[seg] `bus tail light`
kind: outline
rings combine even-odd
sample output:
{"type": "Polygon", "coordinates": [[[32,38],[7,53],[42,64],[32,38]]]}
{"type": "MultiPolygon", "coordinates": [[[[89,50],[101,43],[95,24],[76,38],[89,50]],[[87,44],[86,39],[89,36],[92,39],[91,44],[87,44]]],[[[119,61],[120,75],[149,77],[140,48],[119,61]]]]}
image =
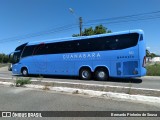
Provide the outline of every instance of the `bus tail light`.
{"type": "Polygon", "coordinates": [[[146,67],[146,56],[144,56],[143,63],[142,67],[146,67]]]}

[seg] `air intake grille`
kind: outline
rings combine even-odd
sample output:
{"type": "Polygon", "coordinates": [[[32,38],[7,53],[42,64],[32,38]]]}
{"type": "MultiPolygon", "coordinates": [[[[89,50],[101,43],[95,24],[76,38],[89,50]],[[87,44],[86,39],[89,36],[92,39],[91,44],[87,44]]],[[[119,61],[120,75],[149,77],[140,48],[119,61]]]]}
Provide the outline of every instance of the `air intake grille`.
{"type": "Polygon", "coordinates": [[[139,69],[138,68],[138,61],[126,61],[128,62],[123,62],[123,75],[135,75],[135,70],[139,69]]]}

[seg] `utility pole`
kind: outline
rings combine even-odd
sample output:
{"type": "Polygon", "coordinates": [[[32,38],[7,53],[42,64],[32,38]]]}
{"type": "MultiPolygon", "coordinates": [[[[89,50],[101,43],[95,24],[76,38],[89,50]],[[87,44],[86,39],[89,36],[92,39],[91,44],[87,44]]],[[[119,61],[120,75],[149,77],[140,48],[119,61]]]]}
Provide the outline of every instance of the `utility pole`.
{"type": "MultiPolygon", "coordinates": [[[[83,20],[82,22],[82,17],[79,17],[79,26],[80,34],[78,35],[82,36],[82,26],[83,20]]],[[[72,8],[69,8],[69,11],[73,14],[76,19],[78,19],[78,16],[77,16],[72,8]]]]}
{"type": "Polygon", "coordinates": [[[80,32],[80,36],[82,36],[82,26],[83,20],[82,22],[82,17],[79,17],[79,26],[80,32]]]}

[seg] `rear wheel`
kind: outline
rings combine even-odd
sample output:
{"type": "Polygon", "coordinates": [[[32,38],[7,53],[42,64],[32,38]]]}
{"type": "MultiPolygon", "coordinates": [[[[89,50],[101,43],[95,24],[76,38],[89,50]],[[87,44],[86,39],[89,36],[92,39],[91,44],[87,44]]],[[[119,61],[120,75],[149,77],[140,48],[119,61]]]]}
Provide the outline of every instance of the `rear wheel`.
{"type": "Polygon", "coordinates": [[[108,70],[107,70],[104,68],[98,68],[95,72],[95,74],[96,80],[103,81],[110,79],[109,78],[108,70]]]}
{"type": "Polygon", "coordinates": [[[91,70],[87,68],[83,68],[82,70],[81,68],[79,75],[80,79],[86,80],[90,80],[91,78],[91,70]]]}
{"type": "Polygon", "coordinates": [[[26,77],[28,76],[28,72],[27,68],[23,68],[22,71],[21,71],[23,76],[26,77]]]}

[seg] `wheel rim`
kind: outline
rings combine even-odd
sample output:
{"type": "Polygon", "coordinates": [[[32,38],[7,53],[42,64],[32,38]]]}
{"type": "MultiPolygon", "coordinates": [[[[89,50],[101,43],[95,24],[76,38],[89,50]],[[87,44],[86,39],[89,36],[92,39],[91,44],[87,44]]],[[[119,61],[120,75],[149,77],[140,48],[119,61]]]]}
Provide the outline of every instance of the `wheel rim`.
{"type": "Polygon", "coordinates": [[[86,71],[82,71],[82,77],[84,78],[88,78],[89,76],[89,72],[85,70],[86,71]]]}
{"type": "Polygon", "coordinates": [[[101,78],[105,78],[105,76],[106,76],[104,71],[100,71],[98,74],[98,77],[101,78]]]}
{"type": "Polygon", "coordinates": [[[27,70],[23,70],[23,75],[27,75],[27,70]]]}

